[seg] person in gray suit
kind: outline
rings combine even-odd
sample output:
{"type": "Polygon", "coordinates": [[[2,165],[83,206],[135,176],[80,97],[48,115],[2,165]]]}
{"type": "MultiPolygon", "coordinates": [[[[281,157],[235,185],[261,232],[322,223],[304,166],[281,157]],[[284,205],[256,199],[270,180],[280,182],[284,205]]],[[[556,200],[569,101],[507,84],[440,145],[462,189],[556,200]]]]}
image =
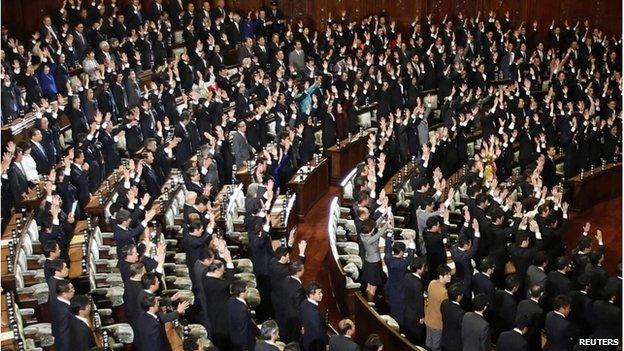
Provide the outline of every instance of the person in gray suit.
{"type": "Polygon", "coordinates": [[[140,87],[137,80],[135,71],[131,70],[129,73],[125,83],[126,87],[126,92],[127,96],[128,106],[130,108],[138,106],[142,97],[140,87]]]}
{"type": "Polygon", "coordinates": [[[240,167],[247,161],[251,158],[252,150],[248,142],[245,134],[246,130],[246,125],[244,121],[239,121],[237,125],[237,131],[232,134],[232,147],[236,166],[240,167]]]}
{"type": "Polygon", "coordinates": [[[355,333],[355,326],[354,322],[349,319],[344,319],[339,322],[338,327],[338,334],[331,337],[329,341],[329,351],[359,351],[360,349],[358,345],[352,339],[355,333]]]}
{"type": "Polygon", "coordinates": [[[490,302],[488,298],[485,294],[478,294],[473,300],[474,312],[467,312],[464,316],[462,322],[462,341],[463,351],[485,351],[491,349],[491,333],[489,324],[484,317],[484,313],[490,302]]]}
{"type": "Polygon", "coordinates": [[[305,54],[302,48],[301,42],[298,39],[295,43],[295,49],[289,53],[289,66],[294,68],[296,72],[301,72],[305,67],[305,54]]]}
{"type": "Polygon", "coordinates": [[[279,329],[277,323],[273,320],[268,320],[261,324],[260,333],[260,340],[255,344],[254,351],[279,351],[279,349],[275,343],[279,336],[279,329]]]}
{"type": "MultiPolygon", "coordinates": [[[[538,285],[545,289],[547,275],[545,272],[546,267],[548,264],[548,257],[546,253],[542,251],[538,251],[535,256],[532,265],[528,267],[526,274],[525,285],[527,287],[531,287],[535,285],[538,285]]],[[[527,297],[530,293],[527,288],[527,297]]]]}

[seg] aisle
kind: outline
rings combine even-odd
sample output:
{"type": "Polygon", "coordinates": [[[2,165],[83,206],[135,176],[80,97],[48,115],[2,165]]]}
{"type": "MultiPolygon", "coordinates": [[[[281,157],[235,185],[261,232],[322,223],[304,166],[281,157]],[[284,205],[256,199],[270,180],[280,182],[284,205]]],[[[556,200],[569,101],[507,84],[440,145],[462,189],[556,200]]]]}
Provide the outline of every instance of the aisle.
{"type": "Polygon", "coordinates": [[[296,242],[303,240],[307,241],[305,269],[303,279],[304,288],[310,281],[318,281],[323,287],[323,299],[320,305],[321,311],[327,311],[329,316],[330,323],[335,327],[341,318],[332,295],[331,288],[329,284],[328,271],[323,269],[326,264],[326,259],[328,258],[329,246],[327,238],[327,218],[331,200],[332,198],[340,193],[340,188],[331,186],[328,191],[314,206],[304,218],[303,222],[299,222],[296,238],[296,242]]]}
{"type": "Polygon", "coordinates": [[[572,213],[568,227],[564,235],[563,240],[569,250],[573,249],[577,244],[579,238],[582,233],[582,227],[588,221],[592,224],[591,229],[591,235],[594,236],[596,229],[600,229],[603,233],[603,239],[605,247],[605,259],[604,266],[609,274],[615,275],[617,264],[621,262],[622,258],[622,197],[602,202],[580,213],[572,213]]]}

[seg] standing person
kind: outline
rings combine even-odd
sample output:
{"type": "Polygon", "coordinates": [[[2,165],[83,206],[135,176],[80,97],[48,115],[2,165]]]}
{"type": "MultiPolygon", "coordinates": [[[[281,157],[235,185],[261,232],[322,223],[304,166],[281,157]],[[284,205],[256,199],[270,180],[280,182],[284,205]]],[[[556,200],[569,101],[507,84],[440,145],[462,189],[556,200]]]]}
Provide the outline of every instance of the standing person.
{"type": "Polygon", "coordinates": [[[363,255],[362,282],[366,284],[366,297],[368,301],[373,301],[375,297],[377,287],[382,284],[382,272],[381,254],[379,248],[379,240],[385,231],[385,228],[378,228],[375,233],[376,226],[374,221],[369,218],[362,223],[361,232],[359,236],[360,241],[363,248],[363,255]]]}
{"type": "Polygon", "coordinates": [[[451,285],[448,290],[448,299],[442,302],[441,307],[442,321],[443,319],[442,340],[441,345],[443,350],[448,351],[462,351],[462,323],[465,312],[461,305],[463,294],[465,290],[462,282],[458,282],[451,285]]]}
{"type": "Polygon", "coordinates": [[[578,332],[567,318],[571,310],[571,297],[561,294],[554,298],[553,303],[553,311],[548,313],[545,320],[546,339],[545,351],[560,351],[571,350],[577,342],[578,338],[578,332]]]}
{"type": "Polygon", "coordinates": [[[408,339],[415,344],[423,344],[425,333],[424,322],[425,312],[424,283],[423,279],[426,269],[425,259],[419,257],[415,257],[410,265],[411,272],[406,274],[404,279],[405,293],[404,326],[402,327],[408,339]]]}
{"type": "Polygon", "coordinates": [[[322,300],[323,294],[321,285],[315,282],[311,282],[306,288],[307,299],[301,305],[299,313],[299,317],[303,328],[302,342],[303,342],[304,351],[316,351],[325,350],[328,341],[326,332],[325,331],[325,322],[319,308],[319,304],[322,300]]]}
{"type": "Polygon", "coordinates": [[[360,349],[358,345],[353,340],[354,335],[356,330],[355,325],[353,321],[349,319],[344,319],[339,322],[338,327],[338,334],[331,337],[329,341],[329,351],[359,351],[360,349]]]}
{"type": "Polygon", "coordinates": [[[254,351],[280,351],[276,344],[279,337],[279,329],[277,323],[273,320],[268,320],[261,324],[260,331],[260,340],[255,344],[254,351]]]}
{"type": "Polygon", "coordinates": [[[242,351],[249,351],[254,349],[255,345],[255,338],[259,331],[251,317],[250,310],[246,302],[247,294],[247,286],[246,282],[240,280],[232,283],[231,288],[232,297],[227,301],[228,318],[230,341],[231,350],[242,351]]]}
{"type": "Polygon", "coordinates": [[[497,349],[508,351],[529,351],[528,343],[524,336],[528,331],[528,320],[524,317],[523,317],[516,320],[514,324],[515,325],[514,329],[501,333],[498,339],[497,344],[497,349]]]}
{"type": "Polygon", "coordinates": [[[462,347],[463,351],[484,351],[491,350],[491,332],[489,324],[484,316],[485,311],[490,303],[489,297],[484,294],[477,294],[473,301],[474,312],[467,312],[464,316],[462,322],[461,334],[462,336],[462,347]]]}
{"type": "Polygon", "coordinates": [[[451,280],[451,270],[447,265],[443,264],[437,267],[438,279],[431,281],[428,288],[428,302],[425,309],[426,341],[426,346],[432,350],[437,351],[441,350],[441,341],[443,324],[441,312],[441,303],[448,298],[448,294],[446,286],[451,280]]]}
{"type": "Polygon", "coordinates": [[[404,325],[403,316],[404,318],[405,294],[405,287],[404,280],[407,269],[414,255],[415,245],[414,241],[410,238],[407,248],[404,242],[394,242],[393,237],[393,232],[386,233],[385,248],[385,254],[384,259],[388,273],[388,279],[384,287],[386,297],[390,306],[390,311],[391,315],[400,325],[404,325]],[[404,256],[407,249],[407,257],[404,256]]]}

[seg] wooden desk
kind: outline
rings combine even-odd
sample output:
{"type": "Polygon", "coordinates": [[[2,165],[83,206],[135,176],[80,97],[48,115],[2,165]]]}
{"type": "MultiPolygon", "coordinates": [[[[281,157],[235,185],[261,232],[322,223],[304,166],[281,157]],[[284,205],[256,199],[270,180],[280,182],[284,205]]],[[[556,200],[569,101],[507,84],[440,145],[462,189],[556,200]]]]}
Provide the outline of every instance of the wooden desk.
{"type": "MultiPolygon", "coordinates": [[[[244,165],[237,169],[236,173],[235,174],[236,179],[241,182],[244,186],[245,190],[247,188],[252,181],[252,173],[249,172],[249,167],[246,163],[244,165]]],[[[252,166],[252,172],[255,172],[256,168],[252,166]]]]}
{"type": "Polygon", "coordinates": [[[108,203],[112,201],[113,196],[117,193],[118,188],[124,181],[123,172],[115,171],[104,180],[95,194],[91,196],[89,201],[84,210],[88,215],[98,220],[103,231],[111,229],[106,221],[105,210],[108,203]],[[100,198],[100,193],[101,195],[101,201],[100,198]]]}
{"type": "Polygon", "coordinates": [[[86,219],[76,223],[73,236],[69,245],[68,252],[70,264],[69,265],[69,278],[72,279],[80,278],[86,275],[83,269],[82,264],[83,258],[88,260],[90,249],[89,245],[91,237],[90,228],[88,228],[86,219]],[[86,252],[83,252],[83,242],[85,245],[86,252]],[[84,233],[85,229],[87,232],[86,239],[84,233]]]}
{"type": "Polygon", "coordinates": [[[330,159],[330,183],[333,185],[338,185],[343,177],[353,169],[359,162],[363,161],[368,151],[367,143],[369,138],[369,132],[364,132],[362,136],[354,135],[351,140],[347,139],[340,141],[339,146],[335,145],[327,149],[327,154],[330,159]]]}
{"type": "Polygon", "coordinates": [[[621,182],[622,176],[622,163],[615,164],[607,164],[603,170],[601,167],[595,168],[593,174],[589,171],[585,172],[582,180],[580,174],[568,180],[571,189],[570,208],[575,211],[583,211],[588,209],[596,204],[622,195],[622,186],[621,182]]]}
{"type": "Polygon", "coordinates": [[[329,163],[328,159],[324,158],[318,164],[313,160],[301,168],[298,173],[294,175],[288,183],[288,187],[296,194],[297,198],[295,209],[295,215],[301,220],[325,193],[329,187],[329,163]]]}
{"type": "Polygon", "coordinates": [[[395,191],[399,190],[405,182],[409,181],[412,176],[415,172],[418,172],[418,168],[416,162],[408,162],[407,164],[400,168],[400,170],[393,175],[386,183],[383,188],[386,194],[390,199],[390,200],[394,200],[396,196],[395,191]]]}

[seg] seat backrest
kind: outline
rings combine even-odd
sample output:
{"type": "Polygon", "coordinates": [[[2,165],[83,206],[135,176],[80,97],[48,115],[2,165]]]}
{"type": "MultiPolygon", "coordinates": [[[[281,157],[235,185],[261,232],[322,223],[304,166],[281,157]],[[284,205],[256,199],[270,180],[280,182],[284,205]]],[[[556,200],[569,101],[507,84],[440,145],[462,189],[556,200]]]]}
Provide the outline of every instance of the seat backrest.
{"type": "Polygon", "coordinates": [[[27,231],[28,237],[29,235],[33,242],[34,241],[38,241],[39,239],[39,230],[37,224],[38,223],[34,220],[31,220],[27,231]]]}
{"type": "Polygon", "coordinates": [[[170,208],[166,210],[165,215],[165,225],[169,227],[174,225],[174,214],[171,208],[170,208]]]}
{"type": "Polygon", "coordinates": [[[17,253],[17,265],[19,265],[22,270],[22,272],[24,272],[28,270],[27,262],[27,258],[25,250],[22,248],[20,248],[17,253]]]}
{"type": "Polygon", "coordinates": [[[96,260],[100,259],[99,258],[99,245],[96,240],[91,240],[90,243],[90,255],[91,259],[96,260]]]}
{"type": "Polygon", "coordinates": [[[24,251],[26,255],[31,255],[33,254],[33,250],[31,236],[29,235],[24,235],[21,245],[21,246],[24,251]]]}
{"type": "Polygon", "coordinates": [[[21,266],[17,265],[14,267],[14,271],[16,282],[16,288],[18,289],[22,289],[25,287],[23,278],[21,266]]]}

